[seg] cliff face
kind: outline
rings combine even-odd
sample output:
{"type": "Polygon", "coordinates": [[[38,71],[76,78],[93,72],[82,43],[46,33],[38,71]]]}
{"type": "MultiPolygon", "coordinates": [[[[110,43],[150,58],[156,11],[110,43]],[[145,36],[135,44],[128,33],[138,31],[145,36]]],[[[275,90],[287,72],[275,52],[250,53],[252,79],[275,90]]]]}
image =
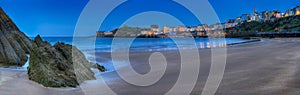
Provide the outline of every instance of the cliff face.
{"type": "Polygon", "coordinates": [[[79,51],[76,47],[62,43],[57,43],[53,46],[51,46],[48,42],[44,41],[38,35],[33,42],[33,48],[31,52],[30,63],[28,73],[30,80],[32,80],[41,84],[47,87],[75,87],[81,83],[86,80],[91,80],[95,79],[94,74],[90,69],[91,65],[85,57],[82,52],[79,51]],[[73,58],[77,60],[73,61],[73,58]]]}
{"type": "Polygon", "coordinates": [[[29,54],[32,48],[32,45],[30,40],[25,34],[20,31],[14,23],[6,14],[2,9],[1,7],[0,9],[0,67],[1,65],[8,66],[15,65],[20,66],[24,65],[27,60],[27,56],[25,55],[29,54]]]}
{"type": "MultiPolygon", "coordinates": [[[[91,80],[95,79],[94,74],[91,70],[91,65],[81,51],[79,51],[76,47],[62,43],[57,43],[52,47],[47,41],[43,41],[39,35],[32,41],[23,33],[19,30],[12,20],[6,15],[4,11],[0,8],[0,66],[22,66],[27,60],[27,54],[30,54],[30,63],[28,69],[28,75],[30,80],[34,81],[43,85],[47,87],[76,87],[81,83],[87,80],[91,80]],[[73,61],[73,58],[77,60],[73,61]]],[[[104,67],[98,66],[102,70],[104,70],[104,67]]]]}

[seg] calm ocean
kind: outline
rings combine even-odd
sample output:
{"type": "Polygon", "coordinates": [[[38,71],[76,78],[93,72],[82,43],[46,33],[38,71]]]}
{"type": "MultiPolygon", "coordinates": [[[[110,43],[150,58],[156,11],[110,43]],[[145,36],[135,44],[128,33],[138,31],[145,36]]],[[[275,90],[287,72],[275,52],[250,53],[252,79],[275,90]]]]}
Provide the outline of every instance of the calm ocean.
{"type": "MultiPolygon", "coordinates": [[[[130,45],[130,51],[135,51],[137,52],[142,51],[140,52],[147,51],[153,51],[172,50],[176,50],[178,49],[178,45],[172,39],[162,38],[137,38],[132,41],[132,43],[130,43],[126,42],[130,39],[126,38],[119,38],[120,41],[113,44],[113,38],[97,38],[94,43],[96,52],[110,52],[115,51],[111,49],[113,45],[121,46],[130,45]]],[[[219,47],[223,47],[227,45],[225,44],[237,43],[247,41],[243,39],[233,38],[218,39],[217,42],[215,39],[201,38],[196,38],[192,43],[198,48],[206,48],[219,47]]],[[[73,37],[43,37],[43,39],[51,43],[49,44],[54,44],[57,42],[63,42],[67,44],[72,44],[73,37]]],[[[176,41],[177,41],[184,44],[180,44],[180,46],[185,47],[185,43],[191,43],[190,41],[192,40],[188,39],[183,39],[177,38],[176,41]]],[[[78,38],[79,41],[93,41],[93,38],[78,38]]],[[[85,46],[80,46],[82,51],[88,51],[89,47],[85,48],[83,47],[85,46]]],[[[186,47],[190,46],[190,44],[186,44],[186,47]]],[[[119,48],[125,48],[123,47],[116,47],[119,48]]],[[[85,42],[80,42],[83,43],[85,42]]]]}
{"type": "MultiPolygon", "coordinates": [[[[206,48],[224,47],[227,45],[225,44],[237,43],[247,41],[245,40],[236,38],[216,39],[201,38],[191,39],[182,39],[184,38],[179,39],[179,38],[172,40],[173,39],[159,38],[137,38],[133,40],[131,40],[127,38],[118,38],[118,42],[114,42],[113,44],[113,38],[98,38],[95,40],[92,38],[78,38],[77,41],[81,43],[80,46],[77,46],[85,55],[90,61],[94,58],[96,58],[97,62],[104,66],[105,66],[108,71],[114,71],[115,69],[110,60],[103,61],[105,60],[100,57],[102,56],[97,56],[93,57],[94,52],[95,53],[104,52],[113,52],[119,50],[128,50],[127,45],[129,48],[130,52],[138,52],[155,51],[176,50],[178,50],[178,46],[179,46],[184,49],[195,48],[205,49],[206,48]],[[84,45],[86,43],[93,44],[94,49],[93,47],[92,49],[90,45],[84,45]],[[126,42],[128,41],[132,41],[132,43],[126,42]],[[113,49],[111,47],[115,45],[116,45],[113,49]],[[101,62],[99,61],[97,60],[101,60],[101,62]],[[176,40],[177,44],[175,42],[176,40]],[[94,41],[96,42],[91,42],[94,41]]],[[[72,44],[73,37],[43,37],[43,40],[49,41],[51,45],[57,42],[63,42],[67,44],[72,44]]]]}

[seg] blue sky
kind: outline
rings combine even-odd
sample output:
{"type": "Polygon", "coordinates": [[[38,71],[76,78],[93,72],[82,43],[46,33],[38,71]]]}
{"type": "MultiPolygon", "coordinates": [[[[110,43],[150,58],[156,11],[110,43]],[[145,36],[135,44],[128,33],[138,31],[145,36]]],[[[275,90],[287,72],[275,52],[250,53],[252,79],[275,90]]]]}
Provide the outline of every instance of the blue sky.
{"type": "MultiPolygon", "coordinates": [[[[15,22],[19,28],[29,36],[34,36],[38,34],[45,36],[72,36],[75,28],[76,23],[81,12],[85,6],[88,2],[88,0],[1,0],[0,5],[15,22]]],[[[269,10],[279,10],[283,12],[287,9],[292,8],[300,4],[299,0],[273,0],[272,2],[263,0],[209,0],[216,12],[222,22],[228,19],[237,17],[245,13],[252,13],[255,6],[258,11],[269,10]]],[[[136,12],[151,10],[154,6],[156,9],[167,10],[167,8],[172,7],[173,9],[168,11],[174,13],[178,18],[182,18],[186,19],[183,22],[187,25],[198,25],[200,22],[193,20],[193,16],[189,15],[188,11],[180,9],[179,7],[173,7],[174,4],[168,4],[164,6],[160,6],[160,4],[168,2],[170,0],[129,0],[127,6],[121,6],[117,12],[111,14],[105,24],[101,28],[100,30],[110,30],[117,27],[121,22],[116,20],[126,20],[126,17],[130,17],[136,12]],[[129,10],[127,9],[131,9],[134,11],[129,13],[124,11],[129,10]],[[150,6],[152,1],[155,2],[150,6]]],[[[164,23],[164,25],[168,25],[172,26],[172,23],[164,23]]],[[[201,4],[195,4],[195,6],[199,6],[201,4]]],[[[136,23],[137,27],[140,23],[136,23]]],[[[150,21],[149,19],[144,19],[150,21]]],[[[158,22],[157,24],[162,24],[158,22]]]]}

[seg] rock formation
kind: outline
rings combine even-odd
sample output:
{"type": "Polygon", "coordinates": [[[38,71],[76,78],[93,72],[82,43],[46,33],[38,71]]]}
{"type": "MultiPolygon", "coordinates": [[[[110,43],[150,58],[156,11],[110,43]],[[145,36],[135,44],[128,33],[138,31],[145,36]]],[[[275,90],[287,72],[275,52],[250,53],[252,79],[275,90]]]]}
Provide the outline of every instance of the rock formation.
{"type": "Polygon", "coordinates": [[[30,65],[28,70],[28,74],[30,79],[43,85],[47,87],[75,87],[81,83],[86,80],[91,80],[95,79],[94,74],[91,70],[91,65],[85,57],[82,52],[79,51],[76,47],[62,43],[57,43],[53,46],[51,46],[48,42],[44,41],[39,37],[41,36],[38,36],[34,39],[33,44],[33,48],[31,52],[30,65]]]}
{"type": "Polygon", "coordinates": [[[101,72],[105,72],[106,71],[105,67],[98,64],[99,63],[94,63],[90,62],[90,63],[92,67],[93,68],[97,69],[101,72]]]}
{"type": "MultiPolygon", "coordinates": [[[[28,75],[30,80],[34,81],[43,85],[47,87],[76,87],[81,83],[87,80],[91,80],[95,79],[94,74],[90,69],[92,65],[90,64],[82,52],[79,51],[76,47],[62,43],[57,43],[53,46],[46,41],[43,41],[39,35],[32,41],[23,33],[19,30],[12,20],[6,15],[4,11],[0,8],[0,66],[22,66],[28,59],[26,54],[30,54],[30,58],[28,70],[28,75]]],[[[96,67],[100,70],[105,70],[103,66],[97,65],[96,67]]]]}
{"type": "Polygon", "coordinates": [[[26,55],[29,54],[32,47],[31,41],[30,40],[25,34],[21,32],[11,19],[7,16],[5,12],[0,7],[0,66],[10,66],[15,65],[20,66],[24,65],[27,60],[28,59],[26,55]]]}

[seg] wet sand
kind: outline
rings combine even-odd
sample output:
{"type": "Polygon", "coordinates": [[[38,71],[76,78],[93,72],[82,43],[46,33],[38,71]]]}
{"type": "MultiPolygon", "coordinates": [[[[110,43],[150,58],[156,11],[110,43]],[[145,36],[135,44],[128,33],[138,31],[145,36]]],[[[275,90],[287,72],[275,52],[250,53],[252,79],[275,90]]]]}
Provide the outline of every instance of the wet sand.
{"type": "MultiPolygon", "coordinates": [[[[300,38],[282,38],[280,39],[263,39],[263,41],[236,45],[227,47],[227,63],[225,73],[222,81],[216,93],[218,95],[300,95],[300,72],[299,68],[300,64],[300,38]]],[[[165,56],[168,63],[166,71],[163,77],[155,84],[145,87],[132,85],[121,79],[116,72],[109,72],[95,75],[100,79],[83,83],[82,88],[84,89],[76,88],[63,88],[59,89],[53,88],[46,88],[27,79],[27,72],[22,71],[4,70],[0,70],[0,95],[84,95],[84,93],[90,93],[88,95],[106,95],[110,92],[103,88],[104,84],[102,83],[101,78],[105,80],[106,85],[113,90],[116,94],[125,95],[162,95],[172,88],[178,77],[181,63],[179,51],[165,51],[161,53],[165,56]]],[[[211,51],[210,49],[200,49],[199,51],[201,60],[200,71],[197,83],[191,95],[200,95],[205,84],[210,69],[211,51]]],[[[148,59],[153,52],[132,52],[130,54],[131,64],[136,71],[141,74],[145,74],[151,70],[148,63],[148,59]]],[[[96,60],[104,62],[111,60],[109,53],[97,53],[97,56],[102,56],[96,60]]],[[[182,95],[179,92],[178,95],[182,95]]]]}

